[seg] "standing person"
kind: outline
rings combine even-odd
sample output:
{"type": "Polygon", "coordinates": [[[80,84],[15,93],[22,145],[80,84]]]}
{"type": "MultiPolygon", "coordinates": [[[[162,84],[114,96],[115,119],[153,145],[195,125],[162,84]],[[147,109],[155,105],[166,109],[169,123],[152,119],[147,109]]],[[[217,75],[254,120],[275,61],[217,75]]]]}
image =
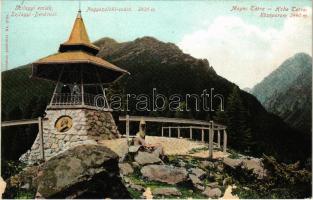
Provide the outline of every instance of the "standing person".
{"type": "Polygon", "coordinates": [[[75,82],[73,86],[72,93],[72,101],[75,105],[80,103],[81,101],[81,94],[80,89],[76,82],[75,82]]]}

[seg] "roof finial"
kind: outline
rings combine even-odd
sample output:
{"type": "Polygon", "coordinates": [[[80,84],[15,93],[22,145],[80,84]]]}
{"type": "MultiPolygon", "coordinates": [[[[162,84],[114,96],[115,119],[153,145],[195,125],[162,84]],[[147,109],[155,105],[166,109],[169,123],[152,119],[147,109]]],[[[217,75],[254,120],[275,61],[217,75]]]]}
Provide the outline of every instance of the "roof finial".
{"type": "Polygon", "coordinates": [[[81,0],[79,0],[79,10],[78,11],[77,18],[82,18],[81,15],[81,0]]]}

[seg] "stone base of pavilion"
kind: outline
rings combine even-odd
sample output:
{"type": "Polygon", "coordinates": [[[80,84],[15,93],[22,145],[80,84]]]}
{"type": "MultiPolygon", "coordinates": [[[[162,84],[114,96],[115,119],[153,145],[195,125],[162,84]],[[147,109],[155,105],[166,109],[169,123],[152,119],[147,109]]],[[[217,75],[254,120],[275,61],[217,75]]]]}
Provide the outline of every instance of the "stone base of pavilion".
{"type": "Polygon", "coordinates": [[[57,109],[55,110],[51,109],[46,111],[46,115],[42,123],[43,131],[42,139],[39,134],[38,134],[30,150],[28,151],[20,157],[20,161],[28,164],[32,164],[44,160],[48,160],[54,156],[67,150],[70,148],[84,144],[97,144],[101,140],[107,139],[107,140],[119,138],[120,136],[116,125],[111,113],[109,112],[86,108],[72,109],[66,109],[57,109]],[[67,132],[59,132],[56,128],[56,122],[59,118],[66,116],[72,119],[72,126],[67,132]],[[44,148],[41,147],[41,139],[43,140],[44,148]]]}

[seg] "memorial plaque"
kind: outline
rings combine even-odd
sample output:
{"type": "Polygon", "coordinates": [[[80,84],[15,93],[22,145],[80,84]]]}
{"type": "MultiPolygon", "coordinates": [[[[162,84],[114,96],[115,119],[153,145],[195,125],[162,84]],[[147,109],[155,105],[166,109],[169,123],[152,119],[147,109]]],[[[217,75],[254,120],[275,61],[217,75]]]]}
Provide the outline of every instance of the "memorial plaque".
{"type": "Polygon", "coordinates": [[[67,116],[62,116],[58,119],[57,120],[55,124],[55,128],[56,128],[58,132],[65,132],[69,130],[70,130],[73,125],[73,122],[71,117],[67,116]]]}

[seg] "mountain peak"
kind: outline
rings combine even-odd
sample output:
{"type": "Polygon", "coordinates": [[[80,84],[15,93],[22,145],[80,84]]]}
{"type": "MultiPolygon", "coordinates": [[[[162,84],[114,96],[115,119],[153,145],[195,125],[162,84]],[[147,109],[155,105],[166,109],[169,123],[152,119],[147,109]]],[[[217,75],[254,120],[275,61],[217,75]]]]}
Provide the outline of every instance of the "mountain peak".
{"type": "Polygon", "coordinates": [[[280,66],[253,88],[252,92],[269,112],[276,114],[284,119],[289,124],[293,127],[305,132],[310,132],[311,128],[311,107],[312,73],[312,60],[311,56],[305,53],[298,53],[283,62],[280,66]]]}
{"type": "Polygon", "coordinates": [[[289,68],[292,67],[298,67],[296,68],[303,67],[307,67],[311,68],[313,66],[306,64],[308,63],[312,62],[312,58],[309,54],[302,52],[298,53],[297,53],[293,56],[289,58],[281,64],[277,70],[279,70],[283,68],[285,68],[289,66],[289,68]],[[298,64],[301,63],[301,65],[298,64]],[[303,63],[307,63],[305,64],[303,63]]]}
{"type": "Polygon", "coordinates": [[[134,42],[141,43],[145,43],[156,44],[162,42],[153,37],[149,36],[143,36],[145,37],[138,38],[134,40],[134,42]]]}
{"type": "Polygon", "coordinates": [[[180,50],[178,46],[177,46],[173,43],[167,42],[163,42],[153,37],[147,36],[139,38],[138,38],[134,40],[134,43],[143,47],[151,49],[155,49],[156,48],[162,50],[170,50],[175,52],[176,53],[183,54],[182,50],[180,50]]]}
{"type": "Polygon", "coordinates": [[[298,58],[307,58],[312,59],[312,57],[308,54],[304,52],[298,52],[300,53],[296,53],[293,57],[298,58]]]}
{"type": "Polygon", "coordinates": [[[100,39],[99,39],[92,43],[95,45],[99,47],[102,47],[108,44],[109,45],[119,44],[118,43],[118,42],[112,38],[108,37],[104,37],[100,39]]]}
{"type": "Polygon", "coordinates": [[[120,43],[110,38],[103,38],[98,40],[93,43],[101,48],[100,49],[98,56],[102,58],[106,59],[114,63],[117,63],[123,66],[126,64],[125,60],[128,60],[127,66],[132,65],[139,65],[143,62],[148,62],[145,64],[151,64],[168,65],[172,66],[177,65],[187,65],[191,67],[202,67],[207,70],[215,74],[213,67],[211,67],[207,59],[197,59],[193,57],[188,54],[183,53],[181,49],[173,43],[167,42],[163,42],[153,37],[147,36],[138,38],[133,41],[125,42],[120,43]]]}

